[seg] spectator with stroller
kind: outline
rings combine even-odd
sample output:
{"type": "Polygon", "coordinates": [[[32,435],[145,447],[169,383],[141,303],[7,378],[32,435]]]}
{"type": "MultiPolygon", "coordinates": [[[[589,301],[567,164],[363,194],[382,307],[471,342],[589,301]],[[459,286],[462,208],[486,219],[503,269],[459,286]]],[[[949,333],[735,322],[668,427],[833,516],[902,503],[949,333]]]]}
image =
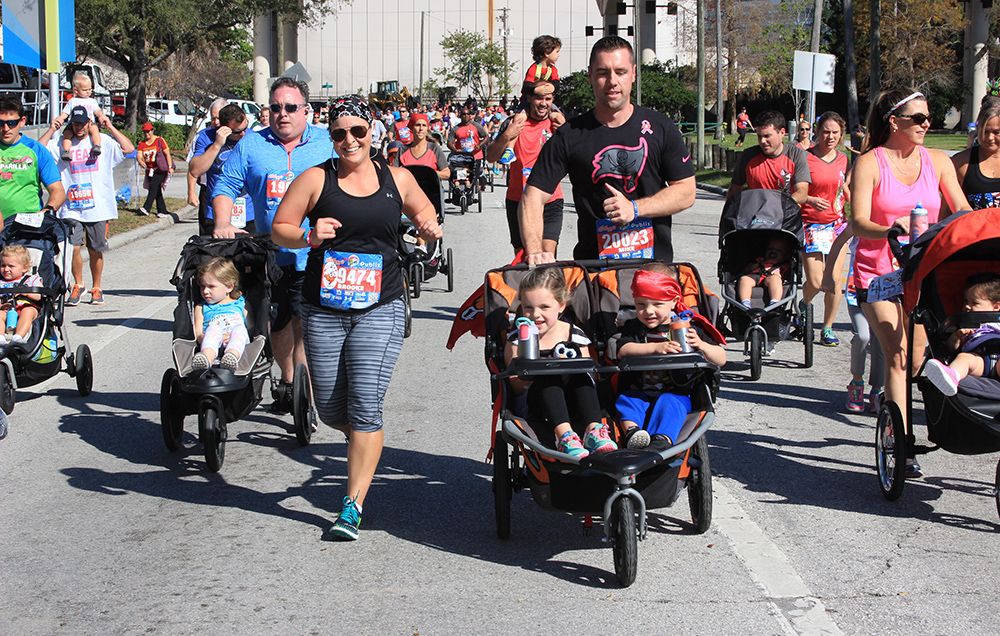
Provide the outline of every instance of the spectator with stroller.
{"type": "MultiPolygon", "coordinates": [[[[217,238],[231,238],[246,230],[237,228],[232,224],[235,202],[245,191],[252,201],[256,232],[270,234],[274,215],[290,183],[305,170],[329,159],[334,154],[329,136],[320,128],[311,126],[307,121],[309,89],[307,84],[283,76],[273,83],[270,90],[270,127],[246,135],[233,148],[213,189],[212,205],[215,224],[213,236],[217,238]]],[[[293,375],[295,364],[306,363],[299,312],[307,251],[299,245],[298,249],[281,247],[276,260],[283,274],[272,291],[272,301],[277,311],[271,325],[271,343],[281,376],[274,410],[288,412],[291,408],[293,375]]]]}
{"type": "MultiPolygon", "coordinates": [[[[906,399],[907,363],[918,369],[924,357],[926,337],[922,327],[916,326],[912,348],[915,358],[907,361],[907,317],[898,298],[869,299],[868,292],[872,280],[896,269],[887,240],[888,233],[894,227],[908,235],[910,211],[919,203],[927,210],[928,223],[933,224],[942,217],[942,197],[952,211],[970,207],[957,179],[954,166],[945,152],[924,148],[924,141],[930,122],[926,97],[918,91],[896,89],[883,92],[872,102],[867,123],[868,137],[864,151],[857,159],[852,175],[852,229],[859,239],[854,271],[858,285],[858,301],[881,346],[887,366],[885,399],[904,405],[906,399]]],[[[914,458],[907,458],[907,476],[921,476],[919,465],[914,458]]],[[[909,432],[909,423],[904,421],[904,428],[909,432]]]]}
{"type": "Polygon", "coordinates": [[[0,229],[4,221],[19,213],[58,210],[67,199],[57,166],[52,156],[44,146],[35,140],[22,134],[21,130],[26,123],[23,103],[17,94],[1,94],[0,99],[0,163],[9,175],[0,180],[0,229]],[[43,207],[42,196],[43,191],[49,196],[43,207]]]}
{"type": "Polygon", "coordinates": [[[733,173],[732,181],[727,193],[727,199],[732,198],[736,193],[745,189],[762,189],[783,191],[788,194],[801,205],[806,201],[811,177],[805,152],[795,145],[785,142],[786,131],[784,118],[780,113],[773,111],[765,111],[756,117],[754,122],[758,140],[758,146],[746,149],[741,153],[733,173]]]}
{"type": "Polygon", "coordinates": [[[383,407],[385,393],[402,347],[405,315],[403,276],[398,251],[400,215],[409,216],[424,241],[439,240],[442,235],[435,209],[408,169],[389,167],[381,157],[371,155],[371,111],[366,101],[353,95],[336,98],[331,104],[329,134],[338,157],[304,171],[289,187],[273,220],[273,240],[288,249],[308,251],[302,290],[302,324],[312,384],[312,395],[321,421],[347,434],[347,489],[340,514],[330,533],[338,539],[357,540],[363,507],[384,446],[383,407]]]}
{"type": "MultiPolygon", "coordinates": [[[[224,166],[231,156],[236,145],[248,132],[249,123],[245,113],[237,103],[222,106],[216,117],[217,126],[206,139],[211,139],[210,143],[195,154],[189,166],[189,173],[198,178],[205,177],[205,188],[209,193],[213,190],[222,174],[224,166]]],[[[256,230],[253,201],[244,191],[234,202],[229,224],[253,234],[256,230]]],[[[211,201],[207,201],[203,222],[199,216],[200,233],[204,236],[212,235],[214,223],[211,201]]]]}
{"type": "Polygon", "coordinates": [[[693,166],[681,135],[674,122],[655,111],[631,104],[630,97],[636,74],[634,50],[628,41],[615,35],[597,40],[591,51],[588,74],[595,99],[594,108],[562,125],[544,146],[532,171],[521,199],[519,224],[528,264],[552,263],[556,255],[544,249],[544,207],[563,178],[569,174],[578,218],[574,259],[593,259],[602,253],[609,258],[620,256],[615,246],[625,234],[631,250],[668,262],[673,260],[671,216],[687,209],[694,203],[696,189],[693,166]]]}
{"type": "MultiPolygon", "coordinates": [[[[610,437],[608,426],[602,422],[602,412],[593,378],[589,374],[541,375],[530,381],[511,379],[512,388],[519,393],[527,392],[527,404],[531,412],[544,417],[547,424],[552,427],[557,450],[577,459],[582,459],[593,453],[603,453],[617,450],[617,445],[610,437]],[[578,433],[583,433],[582,441],[578,433]]],[[[550,358],[593,356],[591,342],[581,328],[560,318],[568,304],[570,292],[561,269],[557,267],[532,269],[522,280],[517,291],[522,315],[537,330],[539,357],[550,358]]],[[[515,330],[508,338],[504,353],[507,364],[517,356],[517,342],[518,334],[515,330]]]]}
{"type": "MultiPolygon", "coordinates": [[[[92,282],[90,298],[92,304],[100,305],[105,302],[103,291],[104,254],[108,251],[108,226],[110,221],[119,218],[113,170],[135,151],[133,143],[127,136],[115,128],[110,119],[104,118],[107,134],[101,133],[103,152],[97,155],[91,152],[92,139],[88,129],[96,127],[88,118],[81,106],[71,112],[69,128],[72,134],[68,161],[60,160],[58,165],[62,182],[67,192],[67,200],[59,210],[59,215],[66,223],[73,250],[71,268],[74,283],[64,303],[68,306],[79,305],[84,291],[82,248],[86,245],[92,282]]],[[[58,128],[54,125],[40,137],[39,142],[46,146],[53,157],[58,157],[66,151],[53,137],[58,128]]]]}
{"type": "MultiPolygon", "coordinates": [[[[806,154],[811,179],[806,199],[801,208],[804,232],[804,270],[805,278],[801,303],[802,308],[810,304],[820,291],[826,260],[834,260],[835,271],[843,271],[842,250],[834,254],[831,249],[836,238],[847,226],[844,214],[845,203],[850,196],[846,181],[848,170],[848,157],[838,150],[846,129],[846,123],[839,114],[829,111],[822,114],[817,121],[818,134],[816,143],[806,154]]],[[[826,346],[838,346],[840,342],[832,327],[842,297],[837,289],[833,293],[825,293],[823,321],[819,344],[826,346]]]]}
{"type": "MultiPolygon", "coordinates": [[[[508,118],[501,124],[498,135],[487,148],[486,160],[493,163],[499,162],[506,152],[512,152],[514,157],[510,164],[511,170],[505,200],[511,245],[516,253],[523,248],[518,220],[518,209],[525,186],[544,144],[551,138],[556,128],[549,116],[555,91],[554,85],[548,82],[542,81],[536,83],[531,91],[526,112],[528,118],[519,120],[515,117],[508,118]]],[[[557,185],[551,196],[546,202],[543,209],[543,224],[542,251],[555,255],[562,228],[564,200],[561,185],[557,185]]]]}
{"type": "MultiPolygon", "coordinates": [[[[671,324],[679,319],[686,319],[690,325],[686,333],[686,344],[705,357],[707,361],[720,367],[726,363],[725,341],[705,318],[693,313],[687,315],[688,308],[683,304],[683,293],[674,267],[655,262],[636,271],[631,286],[637,316],[625,322],[620,332],[611,338],[607,349],[612,360],[641,355],[666,355],[682,352],[682,343],[672,338],[671,324]]],[[[624,442],[628,448],[643,448],[651,444],[660,449],[675,443],[691,406],[690,397],[679,391],[669,372],[653,371],[625,375],[620,378],[615,408],[625,429],[624,442]]]]}
{"type": "Polygon", "coordinates": [[[192,365],[195,370],[203,370],[209,368],[219,355],[220,350],[224,348],[225,352],[219,361],[220,367],[235,372],[243,352],[250,340],[246,324],[247,310],[239,288],[240,276],[232,261],[221,257],[215,257],[198,267],[198,285],[202,300],[194,309],[194,334],[201,348],[193,357],[192,365]]]}

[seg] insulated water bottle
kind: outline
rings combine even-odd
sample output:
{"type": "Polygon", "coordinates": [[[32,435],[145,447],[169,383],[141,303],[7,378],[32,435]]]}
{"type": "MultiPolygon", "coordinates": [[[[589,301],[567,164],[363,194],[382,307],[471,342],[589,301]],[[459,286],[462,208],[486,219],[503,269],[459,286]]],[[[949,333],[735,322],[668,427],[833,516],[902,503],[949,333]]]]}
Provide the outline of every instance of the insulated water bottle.
{"type": "Polygon", "coordinates": [[[515,326],[518,330],[518,357],[523,359],[534,360],[539,357],[539,338],[537,326],[529,318],[521,317],[515,321],[515,326]]]}

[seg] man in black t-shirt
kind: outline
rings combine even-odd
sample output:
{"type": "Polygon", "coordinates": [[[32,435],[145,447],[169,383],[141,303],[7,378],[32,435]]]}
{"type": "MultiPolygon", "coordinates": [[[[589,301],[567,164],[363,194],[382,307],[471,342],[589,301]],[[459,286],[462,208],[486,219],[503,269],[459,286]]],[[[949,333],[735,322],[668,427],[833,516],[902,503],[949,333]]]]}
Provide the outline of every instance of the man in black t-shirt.
{"type": "Polygon", "coordinates": [[[592,48],[588,73],[595,98],[595,108],[561,126],[545,145],[529,177],[518,214],[528,264],[552,262],[555,255],[542,250],[543,205],[563,177],[569,174],[578,221],[578,242],[574,250],[575,259],[612,258],[653,258],[672,262],[671,216],[688,208],[694,203],[696,187],[691,157],[675,124],[668,118],[652,110],[631,104],[630,96],[635,77],[635,60],[631,45],[619,36],[601,38],[592,48]]]}

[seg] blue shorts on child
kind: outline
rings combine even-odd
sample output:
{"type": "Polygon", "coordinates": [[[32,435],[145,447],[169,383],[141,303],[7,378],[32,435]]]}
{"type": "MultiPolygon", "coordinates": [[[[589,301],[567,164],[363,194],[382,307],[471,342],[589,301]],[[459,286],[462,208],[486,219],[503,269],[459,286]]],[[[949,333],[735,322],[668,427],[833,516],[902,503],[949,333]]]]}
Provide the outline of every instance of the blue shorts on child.
{"type": "Polygon", "coordinates": [[[627,391],[619,395],[615,404],[621,420],[635,422],[651,435],[666,435],[673,442],[677,442],[677,437],[691,408],[690,397],[667,392],[655,394],[649,394],[643,391],[627,391]]]}

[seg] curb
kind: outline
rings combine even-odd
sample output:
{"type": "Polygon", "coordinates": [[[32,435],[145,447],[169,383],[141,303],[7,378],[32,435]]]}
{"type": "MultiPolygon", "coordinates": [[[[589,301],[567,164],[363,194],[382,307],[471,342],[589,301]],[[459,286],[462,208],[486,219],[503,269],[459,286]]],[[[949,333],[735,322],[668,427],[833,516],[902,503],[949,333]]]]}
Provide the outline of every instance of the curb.
{"type": "MultiPolygon", "coordinates": [[[[170,212],[168,217],[159,218],[157,222],[148,224],[121,234],[112,236],[108,241],[109,251],[117,249],[145,238],[153,234],[183,221],[187,221],[197,217],[197,207],[187,205],[176,212],[170,212]]],[[[84,262],[89,261],[89,250],[83,249],[81,253],[84,262]]]]}
{"type": "Polygon", "coordinates": [[[714,185],[700,182],[696,184],[699,189],[712,193],[723,196],[727,193],[727,189],[714,185]]]}

